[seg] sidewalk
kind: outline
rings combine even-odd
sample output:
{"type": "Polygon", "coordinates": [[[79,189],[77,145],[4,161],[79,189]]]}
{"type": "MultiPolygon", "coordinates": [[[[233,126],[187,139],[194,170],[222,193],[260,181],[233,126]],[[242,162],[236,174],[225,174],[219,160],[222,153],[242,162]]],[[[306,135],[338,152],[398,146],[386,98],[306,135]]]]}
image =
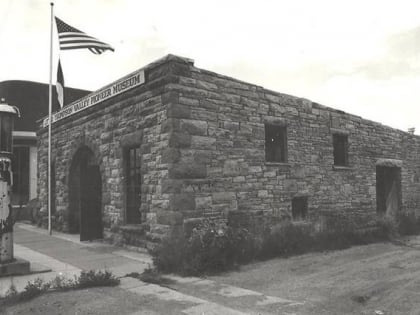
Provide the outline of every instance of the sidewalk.
{"type": "Polygon", "coordinates": [[[81,270],[104,269],[111,271],[119,277],[131,272],[138,272],[140,273],[152,263],[150,256],[144,253],[140,253],[126,250],[111,245],[98,242],[80,242],[77,235],[73,235],[56,232],[51,236],[45,230],[29,225],[20,223],[16,223],[14,227],[14,256],[30,261],[32,274],[20,276],[13,276],[0,278],[0,294],[4,294],[9,288],[12,283],[16,286],[17,290],[22,290],[28,281],[32,281],[37,278],[42,278],[47,281],[60,274],[70,277],[74,275],[79,274],[81,270]]]}
{"type": "MultiPolygon", "coordinates": [[[[290,314],[294,313],[296,306],[302,305],[303,303],[265,295],[261,293],[215,282],[210,280],[191,277],[186,279],[175,276],[168,276],[175,282],[168,287],[145,283],[137,279],[122,276],[132,272],[140,273],[152,263],[151,257],[146,253],[131,251],[100,242],[79,242],[78,236],[55,232],[51,236],[44,230],[27,224],[17,223],[14,228],[15,256],[30,261],[32,268],[36,273],[30,275],[0,278],[0,294],[4,294],[9,289],[11,282],[15,285],[18,291],[23,289],[27,283],[39,277],[47,281],[59,274],[71,277],[82,270],[99,269],[105,269],[112,272],[121,279],[120,288],[135,294],[141,299],[145,299],[156,314],[191,314],[225,314],[229,315],[250,314],[286,314],[285,310],[290,314]]],[[[142,310],[139,310],[136,314],[142,314],[142,310]]]]}

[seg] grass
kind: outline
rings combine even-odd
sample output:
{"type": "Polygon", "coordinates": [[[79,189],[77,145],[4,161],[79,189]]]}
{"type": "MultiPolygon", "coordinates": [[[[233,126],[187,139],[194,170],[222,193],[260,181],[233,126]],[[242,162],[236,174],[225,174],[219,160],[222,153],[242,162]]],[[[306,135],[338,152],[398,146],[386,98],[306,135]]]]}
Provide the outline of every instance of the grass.
{"type": "Polygon", "coordinates": [[[105,286],[115,286],[119,284],[120,280],[114,276],[110,271],[97,271],[92,270],[88,271],[81,271],[80,275],[76,276],[72,280],[61,275],[58,275],[53,279],[47,282],[40,278],[38,278],[33,281],[29,281],[22,292],[18,292],[13,283],[4,296],[0,298],[0,305],[10,305],[21,302],[27,301],[48,292],[54,292],[74,290],[92,287],[105,286]]]}

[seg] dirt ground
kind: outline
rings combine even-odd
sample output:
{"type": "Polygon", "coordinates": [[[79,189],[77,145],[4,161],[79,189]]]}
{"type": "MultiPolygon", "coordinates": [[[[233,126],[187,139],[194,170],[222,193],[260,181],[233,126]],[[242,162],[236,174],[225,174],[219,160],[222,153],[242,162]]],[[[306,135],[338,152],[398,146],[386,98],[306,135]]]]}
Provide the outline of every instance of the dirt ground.
{"type": "MultiPolygon", "coordinates": [[[[211,277],[200,282],[202,288],[188,281],[182,281],[168,286],[178,292],[195,297],[245,313],[256,314],[368,314],[379,315],[386,314],[399,315],[420,314],[420,236],[404,240],[404,244],[381,243],[355,247],[345,250],[310,254],[255,263],[243,266],[237,271],[211,277]],[[246,294],[242,296],[214,294],[222,284],[259,292],[273,299],[278,298],[297,302],[292,306],[275,304],[251,308],[257,304],[250,300],[262,298],[246,294]],[[207,285],[202,286],[205,281],[213,283],[213,289],[207,285]]],[[[147,295],[138,295],[119,288],[104,287],[58,293],[50,293],[27,302],[1,309],[0,314],[132,314],[183,314],[182,307],[178,309],[173,301],[147,295]]]]}
{"type": "Polygon", "coordinates": [[[239,272],[232,272],[219,276],[211,277],[212,280],[244,288],[261,292],[265,294],[305,302],[298,308],[295,314],[420,314],[420,237],[405,240],[406,245],[397,245],[385,243],[354,247],[346,250],[332,252],[307,254],[286,259],[278,259],[246,265],[242,267],[239,272]]]}

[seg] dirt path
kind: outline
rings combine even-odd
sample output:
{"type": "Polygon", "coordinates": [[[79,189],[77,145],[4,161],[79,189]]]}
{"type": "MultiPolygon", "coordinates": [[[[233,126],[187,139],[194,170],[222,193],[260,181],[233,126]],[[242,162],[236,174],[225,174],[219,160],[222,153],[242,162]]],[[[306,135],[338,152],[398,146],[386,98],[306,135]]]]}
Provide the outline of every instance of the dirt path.
{"type": "MultiPolygon", "coordinates": [[[[246,265],[238,271],[204,279],[174,277],[176,281],[167,288],[151,284],[146,284],[134,278],[124,277],[118,288],[101,288],[48,294],[27,302],[0,310],[8,314],[188,314],[192,315],[211,314],[288,314],[397,314],[420,314],[420,236],[406,240],[407,246],[384,243],[355,247],[346,250],[322,253],[314,253],[288,258],[278,259],[246,265]]],[[[140,272],[145,265],[136,260],[133,253],[93,245],[88,248],[58,240],[44,240],[34,231],[16,230],[16,239],[38,254],[46,257],[45,263],[56,262],[57,258],[67,263],[74,261],[80,268],[96,266],[100,268],[105,264],[118,274],[122,275],[134,271],[140,272]],[[128,254],[131,258],[123,259],[128,254]]]]}
{"type": "MultiPolygon", "coordinates": [[[[388,244],[373,244],[365,246],[354,247],[347,250],[323,253],[308,254],[287,259],[277,259],[243,266],[239,272],[233,272],[210,278],[215,281],[261,292],[267,294],[305,303],[297,308],[297,314],[376,314],[416,314],[420,314],[420,246],[411,247],[388,244]]],[[[419,239],[411,239],[411,244],[416,244],[419,239]]]]}

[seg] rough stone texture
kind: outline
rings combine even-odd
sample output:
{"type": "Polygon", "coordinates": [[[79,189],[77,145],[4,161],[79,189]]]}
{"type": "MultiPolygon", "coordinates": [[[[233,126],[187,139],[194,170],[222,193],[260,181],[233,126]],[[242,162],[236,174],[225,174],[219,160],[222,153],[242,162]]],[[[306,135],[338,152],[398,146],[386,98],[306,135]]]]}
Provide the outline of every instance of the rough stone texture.
{"type": "MultiPolygon", "coordinates": [[[[190,60],[171,56],[146,67],[146,83],[127,92],[59,122],[53,126],[53,152],[56,170],[57,228],[67,230],[69,169],[74,153],[82,146],[88,146],[94,153],[102,174],[102,205],[104,228],[124,224],[124,192],[123,147],[127,145],[140,144],[142,177],[142,204],[138,206],[152,230],[154,225],[167,225],[178,226],[184,222],[197,222],[202,218],[227,219],[243,222],[277,221],[291,216],[291,201],[294,196],[308,196],[308,220],[316,221],[326,215],[341,214],[351,217],[359,224],[369,226],[376,218],[376,165],[384,161],[401,167],[402,211],[418,211],[420,207],[420,137],[401,131],[300,98],[275,92],[195,67],[190,60]],[[274,123],[287,127],[287,163],[265,163],[265,140],[264,123],[274,123]],[[332,133],[348,135],[348,155],[349,167],[334,167],[332,133]]],[[[42,210],[46,211],[47,130],[42,128],[39,132],[39,194],[42,210]]],[[[158,238],[153,231],[148,233],[150,239],[158,238]]]]}

